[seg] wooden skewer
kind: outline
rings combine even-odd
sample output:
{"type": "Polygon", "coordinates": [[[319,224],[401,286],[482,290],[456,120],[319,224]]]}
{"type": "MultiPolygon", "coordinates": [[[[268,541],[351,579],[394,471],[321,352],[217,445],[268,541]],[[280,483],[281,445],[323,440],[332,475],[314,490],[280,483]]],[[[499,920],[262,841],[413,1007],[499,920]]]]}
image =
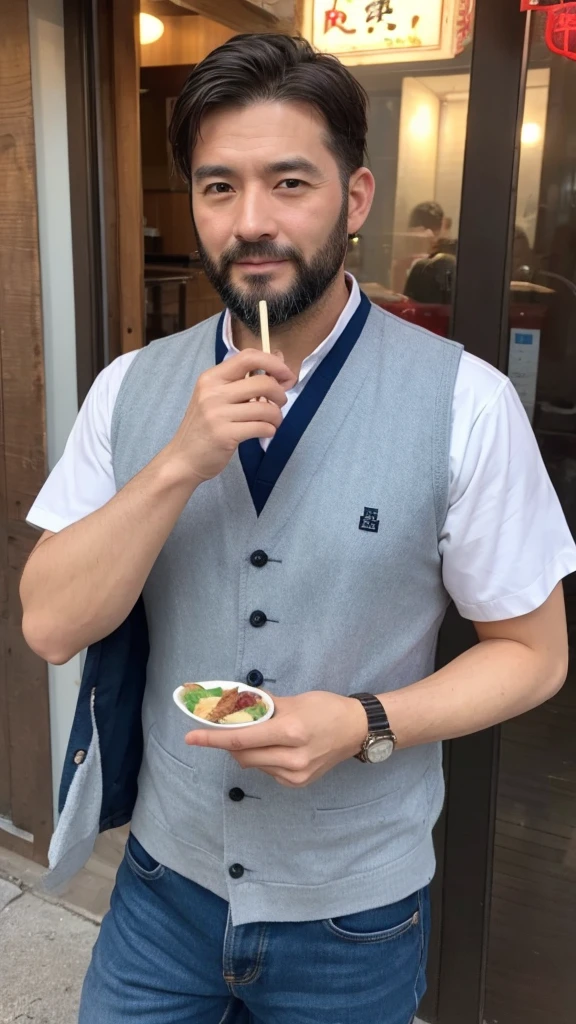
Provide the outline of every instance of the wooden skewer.
{"type": "Polygon", "coordinates": [[[270,354],[270,343],[268,317],[267,304],[265,300],[261,300],[259,303],[260,328],[262,345],[263,352],[270,354]]]}

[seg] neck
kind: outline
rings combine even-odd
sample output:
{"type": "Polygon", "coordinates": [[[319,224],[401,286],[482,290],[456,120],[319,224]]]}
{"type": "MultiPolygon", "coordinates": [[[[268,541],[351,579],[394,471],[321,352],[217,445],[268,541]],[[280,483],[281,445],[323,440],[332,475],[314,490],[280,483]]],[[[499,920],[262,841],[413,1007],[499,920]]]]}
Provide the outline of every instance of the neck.
{"type": "MultiPolygon", "coordinates": [[[[313,352],[330,333],[335,326],[348,301],[349,294],[343,269],[318,302],[299,316],[292,319],[287,323],[270,330],[271,351],[280,351],[286,363],[295,374],[299,373],[303,360],[313,352]]],[[[240,350],[252,347],[260,347],[262,340],[237,319],[233,317],[232,328],[234,344],[240,350]]]]}

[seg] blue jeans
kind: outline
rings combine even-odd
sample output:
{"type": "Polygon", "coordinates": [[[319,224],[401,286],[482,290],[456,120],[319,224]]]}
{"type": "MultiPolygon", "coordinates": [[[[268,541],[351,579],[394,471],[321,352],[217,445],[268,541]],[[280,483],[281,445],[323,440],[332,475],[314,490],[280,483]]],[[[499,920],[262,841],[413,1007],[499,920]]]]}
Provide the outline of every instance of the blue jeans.
{"type": "Polygon", "coordinates": [[[105,917],[84,985],[79,1024],[340,1024],[410,1024],[425,989],[425,968],[429,930],[429,895],[426,889],[393,905],[332,920],[297,923],[271,923],[232,926],[227,902],[153,860],[132,835],[119,871],[109,914],[105,917]]]}

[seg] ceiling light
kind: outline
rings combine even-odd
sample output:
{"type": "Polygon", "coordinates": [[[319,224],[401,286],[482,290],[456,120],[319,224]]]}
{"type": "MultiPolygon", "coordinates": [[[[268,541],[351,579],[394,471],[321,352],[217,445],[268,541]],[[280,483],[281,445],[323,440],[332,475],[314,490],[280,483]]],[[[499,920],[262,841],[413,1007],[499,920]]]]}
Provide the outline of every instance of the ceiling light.
{"type": "Polygon", "coordinates": [[[424,139],[429,137],[433,131],[433,125],[431,112],[428,106],[422,105],[419,106],[409,122],[409,129],[412,136],[418,139],[424,139]]]}
{"type": "Polygon", "coordinates": [[[522,144],[529,146],[535,146],[540,142],[542,135],[540,125],[534,122],[525,122],[522,127],[521,138],[522,144]]]}
{"type": "Polygon", "coordinates": [[[150,44],[160,39],[164,32],[165,28],[164,24],[160,18],[144,13],[140,13],[140,44],[145,45],[150,44]]]}

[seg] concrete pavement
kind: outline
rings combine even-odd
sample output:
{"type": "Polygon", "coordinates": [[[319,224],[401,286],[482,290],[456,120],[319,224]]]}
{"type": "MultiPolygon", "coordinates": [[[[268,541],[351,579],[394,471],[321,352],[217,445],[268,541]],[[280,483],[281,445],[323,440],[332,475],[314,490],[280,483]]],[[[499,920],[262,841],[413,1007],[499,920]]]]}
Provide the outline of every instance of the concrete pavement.
{"type": "Polygon", "coordinates": [[[55,904],[47,902],[30,891],[20,891],[0,913],[0,1024],[31,1021],[35,1024],[76,1024],[81,986],[98,930],[97,925],[55,904]]]}

